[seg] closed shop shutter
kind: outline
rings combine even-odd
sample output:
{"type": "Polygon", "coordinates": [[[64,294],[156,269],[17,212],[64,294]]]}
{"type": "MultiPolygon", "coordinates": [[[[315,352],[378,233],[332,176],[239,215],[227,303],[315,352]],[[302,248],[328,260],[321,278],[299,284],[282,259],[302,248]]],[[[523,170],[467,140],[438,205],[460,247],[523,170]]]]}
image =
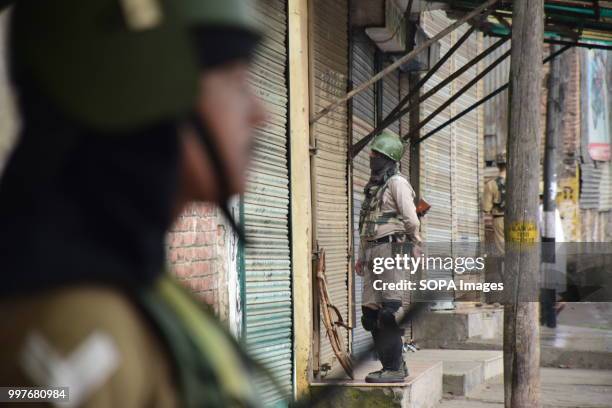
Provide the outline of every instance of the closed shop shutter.
{"type": "MultiPolygon", "coordinates": [[[[245,339],[249,352],[272,371],[287,391],[291,392],[293,386],[291,277],[289,227],[289,188],[287,146],[287,110],[288,100],[287,77],[287,20],[285,0],[259,0],[254,3],[255,16],[266,32],[265,42],[258,49],[252,65],[250,79],[258,96],[266,106],[269,115],[266,123],[257,129],[252,166],[249,172],[247,190],[243,198],[243,217],[248,243],[244,251],[244,268],[243,275],[245,290],[243,294],[245,339]]],[[[265,406],[272,406],[281,401],[282,397],[268,379],[264,377],[257,379],[256,388],[263,398],[265,406]]]]}
{"type": "MultiPolygon", "coordinates": [[[[410,175],[409,171],[410,161],[410,145],[406,143],[404,155],[400,163],[400,171],[410,182],[410,175]]],[[[409,77],[407,73],[399,73],[399,99],[400,99],[407,95],[409,91],[409,77]]],[[[409,120],[410,114],[405,114],[400,118],[399,125],[399,134],[404,137],[409,131],[409,120]]],[[[406,311],[411,302],[411,291],[404,291],[404,296],[403,303],[406,311]]],[[[405,339],[408,340],[412,339],[411,323],[409,323],[404,327],[405,331],[405,339]]],[[[409,106],[408,104],[403,106],[409,106]]]]}
{"type": "MultiPolygon", "coordinates": [[[[401,161],[400,165],[401,173],[405,175],[409,180],[409,171],[410,159],[409,144],[406,144],[405,153],[401,161]]],[[[409,92],[409,75],[406,73],[401,73],[399,78],[400,92],[400,99],[406,96],[409,92]]],[[[399,131],[401,136],[408,135],[410,122],[409,121],[410,114],[408,113],[400,117],[400,122],[399,131]]],[[[404,107],[409,106],[407,103],[404,107]]]]}
{"type": "MultiPolygon", "coordinates": [[[[454,256],[467,257],[476,257],[477,243],[480,239],[479,171],[482,165],[483,161],[479,154],[479,142],[484,136],[480,134],[478,118],[478,110],[473,110],[455,122],[451,127],[452,137],[452,168],[453,240],[454,245],[453,250],[454,256]]],[[[475,58],[478,52],[478,34],[472,34],[468,40],[456,51],[453,62],[455,70],[459,69],[475,58]]],[[[477,101],[477,87],[473,86],[453,103],[451,109],[452,115],[456,115],[469,107],[477,101]]],[[[477,66],[473,66],[453,82],[453,94],[458,91],[477,75],[477,66]]],[[[476,271],[470,273],[456,274],[454,278],[473,281],[481,281],[484,277],[476,271]]],[[[466,294],[456,293],[456,297],[464,301],[480,301],[478,295],[472,292],[466,294]]],[[[460,27],[456,32],[457,39],[467,31],[467,27],[460,27]]]]}
{"type": "Polygon", "coordinates": [[[609,161],[605,162],[601,162],[602,173],[599,186],[600,196],[598,210],[601,211],[607,211],[612,209],[612,173],[611,168],[612,162],[609,161]]]}
{"type": "MultiPolygon", "coordinates": [[[[484,120],[485,126],[484,131],[486,135],[491,135],[495,136],[492,143],[493,148],[486,160],[495,160],[495,154],[505,151],[506,147],[508,120],[508,91],[504,90],[484,104],[484,120]]],[[[509,78],[510,62],[510,58],[506,58],[488,73],[483,79],[483,90],[485,97],[507,82],[509,78]]],[[[483,66],[488,66],[511,48],[510,40],[483,59],[483,66]]],[[[499,41],[500,38],[487,36],[483,38],[483,49],[487,49],[494,44],[499,41]]]]}
{"type": "Polygon", "coordinates": [[[580,209],[598,209],[600,200],[600,185],[602,177],[602,163],[598,163],[597,167],[594,161],[589,161],[582,163],[580,175],[581,179],[580,188],[580,209]]]}
{"type": "MultiPolygon", "coordinates": [[[[431,209],[423,220],[422,233],[424,241],[428,243],[427,256],[450,256],[450,244],[452,240],[451,170],[451,128],[447,126],[421,144],[421,194],[431,205],[431,209]],[[442,245],[431,245],[431,243],[445,243],[442,245]]],[[[422,26],[428,35],[432,36],[451,24],[442,11],[422,12],[422,26]]],[[[427,117],[450,97],[451,88],[449,84],[421,104],[421,120],[427,117]]],[[[424,86],[422,92],[427,92],[450,75],[451,61],[447,61],[427,82],[424,86]]],[[[450,107],[440,113],[423,128],[421,133],[425,134],[450,118],[450,107]]],[[[430,279],[452,279],[452,271],[429,269],[426,276],[430,279]]],[[[441,55],[445,54],[451,46],[450,35],[440,39],[441,49],[441,55]]],[[[439,300],[453,300],[438,292],[439,300]]]]}
{"type": "MultiPolygon", "coordinates": [[[[331,301],[340,311],[345,322],[349,322],[348,306],[349,302],[348,279],[349,263],[349,211],[347,178],[348,128],[347,104],[343,104],[322,118],[311,127],[316,143],[317,150],[313,169],[315,182],[313,187],[315,226],[315,242],[326,251],[326,272],[331,301]]],[[[311,37],[312,50],[311,55],[312,71],[311,94],[313,98],[311,112],[318,112],[337,98],[346,94],[348,73],[348,40],[347,1],[314,0],[312,4],[311,37]]],[[[337,366],[322,320],[319,320],[319,365],[322,369],[328,365],[333,369],[337,366]]],[[[342,333],[348,349],[348,334],[344,329],[338,328],[342,333]]]]}
{"type": "MultiPolygon", "coordinates": [[[[479,227],[478,178],[481,159],[478,150],[479,133],[478,110],[474,110],[453,123],[453,138],[453,215],[455,219],[456,233],[452,241],[461,242],[477,243],[479,239],[479,227]]],[[[477,35],[473,34],[455,53],[455,69],[459,69],[477,56],[477,35]]],[[[477,87],[473,86],[453,103],[453,114],[457,114],[477,102],[477,87]]],[[[453,82],[454,93],[460,89],[468,82],[477,75],[477,67],[473,66],[465,73],[453,82]]],[[[462,36],[467,29],[460,26],[456,36],[462,36]]]]}
{"type": "MultiPolygon", "coordinates": [[[[353,160],[352,165],[353,191],[354,253],[359,255],[359,216],[364,198],[364,188],[368,181],[370,175],[369,160],[370,148],[368,144],[353,160]]],[[[352,132],[353,144],[360,140],[373,130],[375,122],[375,99],[374,86],[352,98],[352,132]]],[[[365,82],[375,74],[374,63],[375,47],[369,38],[363,33],[353,35],[352,44],[352,83],[357,84],[365,82]]],[[[354,288],[355,310],[355,326],[352,337],[352,351],[356,354],[364,350],[371,338],[370,334],[361,327],[362,278],[355,274],[354,288]]]]}
{"type": "MultiPolygon", "coordinates": [[[[387,116],[397,105],[399,102],[399,71],[395,70],[383,78],[383,118],[387,116]]],[[[399,120],[386,127],[389,130],[395,134],[399,134],[399,120]]],[[[385,68],[392,63],[386,62],[384,66],[385,68]]]]}

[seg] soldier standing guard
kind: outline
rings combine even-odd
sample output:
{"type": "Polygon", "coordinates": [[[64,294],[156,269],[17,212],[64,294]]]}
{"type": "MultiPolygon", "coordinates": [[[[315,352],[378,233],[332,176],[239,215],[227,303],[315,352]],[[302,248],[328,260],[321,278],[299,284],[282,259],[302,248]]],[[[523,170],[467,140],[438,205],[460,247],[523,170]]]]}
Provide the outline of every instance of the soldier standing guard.
{"type": "Polygon", "coordinates": [[[19,139],[0,182],[0,262],[4,278],[0,290],[0,319],[4,324],[0,354],[0,385],[16,387],[65,387],[70,407],[256,407],[262,404],[253,383],[252,362],[229,334],[166,272],[165,233],[190,201],[218,203],[223,210],[227,197],[244,191],[254,128],[264,117],[264,110],[250,88],[248,65],[260,38],[244,0],[83,1],[59,0],[51,2],[17,0],[12,10],[9,43],[11,73],[23,125],[19,139]]]}
{"type": "Polygon", "coordinates": [[[402,330],[397,323],[397,318],[402,315],[402,290],[375,290],[373,286],[376,279],[386,283],[395,283],[403,280],[405,271],[401,269],[384,270],[381,274],[374,274],[372,261],[376,258],[394,258],[399,251],[410,250],[421,242],[418,231],[420,224],[414,202],[415,194],[407,179],[399,173],[397,164],[404,153],[404,145],[398,137],[384,130],[372,143],[370,158],[371,177],[365,188],[365,198],[360,215],[360,252],[355,271],[364,278],[363,288],[362,321],[364,329],[372,333],[376,351],[382,364],[382,369],[368,374],[365,382],[378,383],[387,383],[402,382],[409,372],[402,357],[402,330]]]}
{"type": "MultiPolygon", "coordinates": [[[[483,212],[492,216],[493,237],[492,256],[487,257],[486,263],[485,278],[485,282],[498,282],[502,280],[503,266],[503,256],[505,252],[504,221],[506,189],[506,154],[504,152],[497,155],[496,162],[499,171],[499,175],[485,184],[483,203],[483,212]]],[[[492,303],[500,300],[491,291],[486,297],[487,302],[492,303]]]]}
{"type": "Polygon", "coordinates": [[[496,248],[500,253],[504,254],[504,216],[505,206],[506,184],[506,157],[505,153],[500,153],[497,157],[496,163],[500,174],[495,178],[486,183],[484,192],[483,207],[483,211],[488,214],[492,215],[493,219],[494,242],[496,248]]]}

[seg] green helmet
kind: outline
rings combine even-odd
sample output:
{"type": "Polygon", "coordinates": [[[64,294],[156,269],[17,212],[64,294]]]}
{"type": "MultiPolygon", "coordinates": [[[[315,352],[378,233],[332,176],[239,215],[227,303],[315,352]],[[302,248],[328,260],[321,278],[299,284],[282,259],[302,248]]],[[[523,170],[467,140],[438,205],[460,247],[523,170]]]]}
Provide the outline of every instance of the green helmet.
{"type": "Polygon", "coordinates": [[[389,131],[383,130],[379,135],[375,137],[371,145],[371,150],[378,152],[390,158],[395,161],[400,161],[403,155],[404,151],[404,145],[398,136],[395,135],[389,131]]]}
{"type": "Polygon", "coordinates": [[[245,0],[60,0],[49,1],[21,0],[15,2],[11,26],[11,58],[15,74],[22,72],[61,110],[70,117],[94,128],[111,131],[132,129],[158,120],[184,116],[194,109],[199,73],[195,43],[189,29],[196,26],[217,26],[257,31],[246,11],[245,0]]]}

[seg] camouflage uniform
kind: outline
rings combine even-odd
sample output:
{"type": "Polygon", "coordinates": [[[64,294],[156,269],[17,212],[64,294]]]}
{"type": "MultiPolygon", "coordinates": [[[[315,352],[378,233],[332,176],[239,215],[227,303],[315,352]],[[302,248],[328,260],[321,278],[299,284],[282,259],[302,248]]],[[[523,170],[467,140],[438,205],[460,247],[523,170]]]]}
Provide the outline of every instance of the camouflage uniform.
{"type": "Polygon", "coordinates": [[[505,185],[506,181],[504,177],[499,176],[486,183],[484,192],[483,205],[483,212],[492,214],[493,220],[494,241],[497,251],[500,253],[504,253],[504,215],[505,199],[504,195],[505,185]]]}
{"type": "Polygon", "coordinates": [[[376,275],[373,271],[374,258],[393,258],[398,254],[410,253],[413,244],[420,242],[418,235],[419,223],[414,202],[415,194],[408,181],[397,172],[371,193],[371,198],[364,203],[360,219],[360,247],[359,260],[363,270],[362,321],[363,327],[372,334],[376,350],[382,365],[382,370],[371,373],[366,377],[366,382],[401,382],[408,373],[402,354],[402,340],[403,330],[397,325],[397,320],[402,314],[403,290],[374,290],[374,284],[378,279],[383,283],[397,283],[406,278],[406,270],[393,268],[376,275]]]}
{"type": "Polygon", "coordinates": [[[398,173],[390,178],[378,191],[375,198],[371,200],[369,208],[364,213],[360,233],[361,242],[359,258],[364,268],[362,306],[374,308],[379,308],[383,301],[396,300],[401,301],[403,297],[401,290],[375,291],[372,286],[375,280],[381,280],[386,283],[399,282],[406,277],[403,269],[397,269],[385,270],[380,276],[372,272],[372,263],[375,258],[381,258],[393,257],[397,254],[394,250],[406,250],[411,245],[392,245],[392,242],[408,244],[419,242],[418,231],[420,225],[414,202],[415,193],[411,186],[404,176],[398,173]],[[384,239],[386,237],[394,240],[387,243],[376,242],[384,239]]]}

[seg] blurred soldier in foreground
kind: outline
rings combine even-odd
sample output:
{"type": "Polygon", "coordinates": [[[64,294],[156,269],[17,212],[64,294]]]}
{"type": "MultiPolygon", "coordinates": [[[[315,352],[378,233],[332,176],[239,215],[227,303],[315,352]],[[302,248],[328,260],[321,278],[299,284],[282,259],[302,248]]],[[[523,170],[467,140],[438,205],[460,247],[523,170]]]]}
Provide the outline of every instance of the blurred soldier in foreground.
{"type": "Polygon", "coordinates": [[[100,407],[258,406],[251,383],[248,360],[233,339],[165,272],[165,234],[187,203],[194,200],[224,203],[230,195],[243,191],[254,126],[262,120],[264,112],[252,94],[247,79],[249,58],[259,38],[238,0],[178,0],[166,1],[60,0],[45,2],[22,0],[14,4],[10,33],[10,65],[24,127],[0,184],[0,260],[3,282],[0,286],[0,316],[3,324],[0,354],[0,386],[69,387],[70,406],[100,407]]]}
{"type": "Polygon", "coordinates": [[[356,268],[357,273],[363,276],[362,321],[364,329],[371,332],[377,353],[382,365],[382,370],[370,373],[366,378],[366,382],[379,383],[402,382],[408,374],[407,368],[402,356],[402,337],[403,331],[398,325],[396,319],[402,315],[403,290],[375,290],[373,286],[376,279],[386,283],[397,283],[405,279],[405,271],[401,269],[384,270],[381,274],[374,274],[373,269],[374,258],[392,258],[403,251],[411,251],[414,245],[420,244],[419,229],[420,224],[414,203],[415,193],[408,181],[399,173],[398,164],[405,149],[399,138],[385,130],[372,141],[370,158],[371,177],[365,188],[365,197],[360,216],[360,252],[356,268]]]}

